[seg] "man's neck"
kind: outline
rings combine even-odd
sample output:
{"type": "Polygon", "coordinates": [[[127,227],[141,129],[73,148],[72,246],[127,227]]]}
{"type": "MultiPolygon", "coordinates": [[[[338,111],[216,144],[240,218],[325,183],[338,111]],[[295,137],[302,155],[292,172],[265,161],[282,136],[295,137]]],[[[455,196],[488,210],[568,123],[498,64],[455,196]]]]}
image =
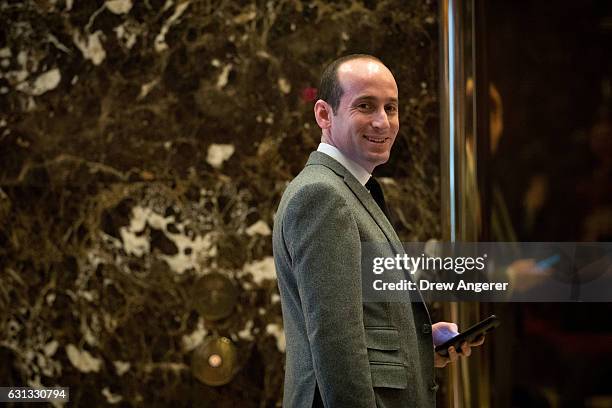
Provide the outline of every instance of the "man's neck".
{"type": "Polygon", "coordinates": [[[326,142],[322,141],[319,145],[317,151],[321,152],[331,157],[340,163],[344,167],[363,185],[367,182],[371,175],[368,171],[358,164],[344,155],[338,148],[326,142]]]}

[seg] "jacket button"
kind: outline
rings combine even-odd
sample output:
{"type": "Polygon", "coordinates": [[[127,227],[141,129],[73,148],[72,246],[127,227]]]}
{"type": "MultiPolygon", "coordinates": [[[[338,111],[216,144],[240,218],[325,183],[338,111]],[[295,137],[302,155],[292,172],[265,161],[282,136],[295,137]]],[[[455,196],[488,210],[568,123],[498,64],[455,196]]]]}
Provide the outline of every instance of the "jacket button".
{"type": "Polygon", "coordinates": [[[432,332],[431,325],[426,323],[422,325],[424,326],[423,327],[422,332],[425,334],[430,334],[432,332]]]}

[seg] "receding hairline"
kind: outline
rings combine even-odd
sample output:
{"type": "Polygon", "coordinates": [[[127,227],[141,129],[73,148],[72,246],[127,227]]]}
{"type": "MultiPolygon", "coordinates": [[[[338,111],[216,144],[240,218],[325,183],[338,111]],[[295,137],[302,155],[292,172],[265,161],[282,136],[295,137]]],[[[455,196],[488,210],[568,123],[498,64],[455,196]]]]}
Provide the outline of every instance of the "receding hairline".
{"type": "Polygon", "coordinates": [[[368,61],[376,63],[376,65],[381,66],[388,72],[390,73],[393,78],[394,78],[393,74],[389,68],[379,59],[377,57],[366,55],[359,55],[341,62],[337,67],[335,71],[336,80],[340,83],[339,73],[343,71],[343,67],[353,62],[358,61],[368,61]]]}
{"type": "Polygon", "coordinates": [[[385,65],[383,61],[378,58],[374,56],[366,55],[356,55],[356,56],[345,60],[340,63],[337,67],[337,71],[341,71],[342,67],[349,63],[356,61],[362,60],[365,61],[371,61],[377,63],[377,64],[382,66],[388,70],[390,72],[391,72],[389,68],[385,65]]]}
{"type": "Polygon", "coordinates": [[[372,55],[362,54],[357,54],[353,56],[348,56],[339,64],[337,68],[338,70],[344,65],[348,63],[353,61],[364,60],[368,60],[376,62],[386,67],[386,66],[383,61],[379,59],[379,58],[372,55]]]}
{"type": "Polygon", "coordinates": [[[344,88],[340,77],[340,73],[350,73],[350,70],[342,69],[352,62],[361,60],[362,61],[367,61],[375,63],[378,66],[384,68],[380,71],[387,71],[395,82],[395,78],[391,70],[379,59],[373,56],[369,57],[365,56],[363,57],[358,57],[348,60],[344,61],[338,65],[335,74],[336,80],[344,92],[344,88]]]}

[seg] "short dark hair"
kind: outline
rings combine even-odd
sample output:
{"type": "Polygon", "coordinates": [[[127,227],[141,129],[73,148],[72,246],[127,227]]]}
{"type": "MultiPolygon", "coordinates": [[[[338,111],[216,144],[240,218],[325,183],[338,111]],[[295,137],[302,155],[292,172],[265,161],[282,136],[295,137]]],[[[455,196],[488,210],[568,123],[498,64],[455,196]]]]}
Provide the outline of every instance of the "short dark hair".
{"type": "Polygon", "coordinates": [[[326,102],[331,105],[333,114],[335,114],[338,108],[344,91],[338,79],[337,71],[342,64],[349,61],[357,59],[370,59],[378,62],[384,65],[384,63],[378,58],[368,54],[351,54],[339,58],[330,63],[323,71],[318,91],[318,98],[326,102]]]}

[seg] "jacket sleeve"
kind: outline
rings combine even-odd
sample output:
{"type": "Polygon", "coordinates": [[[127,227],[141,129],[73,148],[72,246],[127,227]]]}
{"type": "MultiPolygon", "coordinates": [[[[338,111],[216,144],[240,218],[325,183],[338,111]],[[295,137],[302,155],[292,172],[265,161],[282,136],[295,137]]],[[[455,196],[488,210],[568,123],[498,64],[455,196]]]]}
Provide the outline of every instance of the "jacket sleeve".
{"type": "Polygon", "coordinates": [[[357,224],[346,200],[331,186],[323,184],[312,184],[302,188],[288,204],[283,225],[283,232],[292,263],[292,269],[296,278],[310,346],[316,378],[325,407],[375,407],[375,401],[366,346],[363,318],[361,275],[361,243],[357,224]]]}

